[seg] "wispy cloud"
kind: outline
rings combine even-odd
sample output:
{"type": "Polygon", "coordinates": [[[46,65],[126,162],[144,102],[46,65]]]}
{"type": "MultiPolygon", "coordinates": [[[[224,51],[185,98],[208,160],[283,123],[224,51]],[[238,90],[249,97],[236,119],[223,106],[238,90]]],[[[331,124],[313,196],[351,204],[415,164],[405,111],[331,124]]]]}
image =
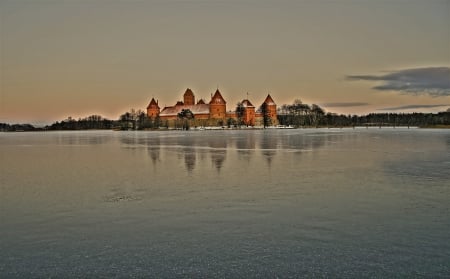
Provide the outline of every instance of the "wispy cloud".
{"type": "Polygon", "coordinates": [[[364,106],[369,105],[369,103],[361,102],[337,102],[333,103],[325,103],[321,104],[322,106],[327,107],[351,107],[364,106]]]}
{"type": "Polygon", "coordinates": [[[384,82],[380,85],[374,86],[373,89],[384,91],[389,90],[401,92],[405,94],[416,95],[428,95],[436,97],[443,96],[450,96],[450,67],[428,67],[426,68],[418,68],[406,69],[392,72],[382,75],[347,75],[347,80],[379,81],[384,82]]]}
{"type": "Polygon", "coordinates": [[[379,110],[387,111],[388,110],[394,111],[397,110],[401,110],[416,109],[433,108],[440,107],[444,107],[449,106],[450,108],[450,104],[438,104],[436,105],[408,105],[396,107],[392,107],[388,108],[378,109],[379,110]]]}

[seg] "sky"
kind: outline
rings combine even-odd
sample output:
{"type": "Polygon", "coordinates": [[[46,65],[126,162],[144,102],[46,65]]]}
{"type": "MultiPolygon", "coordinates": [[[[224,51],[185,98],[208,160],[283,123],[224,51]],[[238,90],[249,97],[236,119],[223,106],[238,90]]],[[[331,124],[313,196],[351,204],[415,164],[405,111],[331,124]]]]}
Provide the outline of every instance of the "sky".
{"type": "Polygon", "coordinates": [[[248,97],[256,105],[262,103],[269,92],[278,105],[291,104],[296,98],[307,104],[318,104],[328,112],[350,114],[364,114],[372,112],[435,112],[447,110],[450,106],[450,0],[395,0],[383,1],[356,0],[322,1],[182,1],[92,0],[0,0],[0,122],[50,123],[71,117],[76,118],[97,114],[113,120],[132,108],[145,109],[152,97],[159,100],[160,107],[174,105],[188,87],[192,89],[197,99],[203,98],[209,101],[211,95],[218,87],[227,102],[227,110],[233,110],[238,102],[248,97]]]}

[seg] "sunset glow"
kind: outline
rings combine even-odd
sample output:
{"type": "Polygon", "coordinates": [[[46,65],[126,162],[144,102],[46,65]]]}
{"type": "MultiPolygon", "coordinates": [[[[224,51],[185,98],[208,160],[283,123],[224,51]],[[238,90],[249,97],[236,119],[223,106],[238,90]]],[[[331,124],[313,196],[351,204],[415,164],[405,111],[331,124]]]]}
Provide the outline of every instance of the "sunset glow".
{"type": "Polygon", "coordinates": [[[450,1],[245,1],[241,2],[213,1],[38,1],[0,1],[0,39],[1,43],[0,70],[0,122],[17,122],[50,123],[70,116],[77,118],[96,113],[113,120],[129,108],[144,109],[152,97],[158,98],[161,106],[174,105],[186,88],[193,88],[197,98],[208,99],[218,87],[229,104],[235,104],[248,96],[251,101],[258,104],[270,93],[280,106],[299,98],[305,103],[321,105],[326,111],[348,114],[360,114],[382,111],[411,111],[434,112],[443,111],[450,107],[450,1]],[[399,79],[408,78],[408,83],[401,84],[399,79]]]}

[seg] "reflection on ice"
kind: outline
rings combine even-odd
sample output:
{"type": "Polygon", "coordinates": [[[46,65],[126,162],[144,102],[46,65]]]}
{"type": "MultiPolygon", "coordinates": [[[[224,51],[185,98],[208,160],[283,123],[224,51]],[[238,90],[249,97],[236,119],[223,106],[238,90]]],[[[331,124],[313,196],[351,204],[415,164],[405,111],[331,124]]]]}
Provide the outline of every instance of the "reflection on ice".
{"type": "Polygon", "coordinates": [[[119,139],[125,149],[139,149],[146,146],[151,162],[155,165],[162,163],[162,160],[172,152],[176,152],[178,160],[183,160],[187,171],[192,172],[200,162],[203,162],[207,156],[212,164],[219,172],[224,165],[228,155],[237,156],[238,159],[249,162],[255,157],[262,155],[269,168],[277,154],[288,153],[295,153],[298,155],[307,151],[317,150],[328,144],[332,144],[338,142],[342,137],[333,134],[316,136],[316,134],[310,132],[303,134],[289,132],[281,133],[277,130],[257,131],[245,131],[187,131],[181,132],[177,131],[165,132],[135,133],[135,132],[123,134],[119,139]]]}
{"type": "Polygon", "coordinates": [[[186,169],[188,172],[192,172],[195,167],[196,161],[196,154],[195,149],[191,148],[184,148],[183,150],[184,156],[184,160],[186,168],[186,169]]]}
{"type": "Polygon", "coordinates": [[[218,171],[220,171],[225,160],[227,155],[227,150],[226,152],[227,144],[227,139],[224,137],[218,137],[214,139],[216,140],[209,141],[208,144],[211,149],[210,148],[211,161],[218,171]]]}
{"type": "Polygon", "coordinates": [[[274,137],[270,134],[267,133],[263,134],[260,140],[260,148],[267,162],[269,167],[270,167],[273,158],[276,154],[276,150],[278,145],[279,137],[274,137]]]}
{"type": "Polygon", "coordinates": [[[287,130],[107,132],[0,133],[0,252],[0,277],[99,277],[146,277],[149,273],[162,278],[183,277],[295,277],[300,275],[315,277],[332,274],[336,277],[359,277],[363,274],[382,278],[423,276],[447,279],[450,245],[448,238],[449,227],[450,130],[362,129],[287,130]]]}
{"type": "Polygon", "coordinates": [[[159,145],[157,146],[148,146],[147,148],[148,154],[150,157],[154,165],[155,164],[159,162],[160,162],[160,151],[161,147],[159,145]]]}

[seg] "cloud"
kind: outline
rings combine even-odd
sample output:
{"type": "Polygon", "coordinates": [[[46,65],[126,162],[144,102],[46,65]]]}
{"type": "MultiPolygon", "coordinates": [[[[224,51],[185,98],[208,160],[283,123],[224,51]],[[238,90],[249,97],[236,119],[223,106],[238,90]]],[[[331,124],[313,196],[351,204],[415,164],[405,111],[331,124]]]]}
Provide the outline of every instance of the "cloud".
{"type": "Polygon", "coordinates": [[[417,95],[429,95],[434,97],[445,96],[450,96],[450,67],[428,67],[426,68],[417,68],[407,69],[391,72],[387,74],[378,76],[374,75],[348,75],[345,79],[350,80],[379,81],[384,82],[380,85],[374,86],[373,89],[384,91],[390,90],[395,91],[399,91],[404,94],[417,95]]]}
{"type": "Polygon", "coordinates": [[[395,110],[400,110],[417,109],[430,108],[443,107],[450,106],[450,104],[439,104],[437,105],[408,105],[396,107],[387,108],[379,109],[377,110],[395,110]]]}
{"type": "Polygon", "coordinates": [[[359,102],[339,102],[335,103],[326,103],[322,104],[322,106],[327,107],[351,107],[364,106],[369,105],[369,103],[359,102]]]}

